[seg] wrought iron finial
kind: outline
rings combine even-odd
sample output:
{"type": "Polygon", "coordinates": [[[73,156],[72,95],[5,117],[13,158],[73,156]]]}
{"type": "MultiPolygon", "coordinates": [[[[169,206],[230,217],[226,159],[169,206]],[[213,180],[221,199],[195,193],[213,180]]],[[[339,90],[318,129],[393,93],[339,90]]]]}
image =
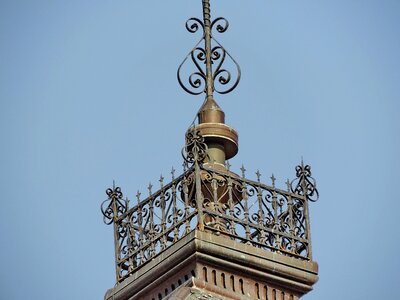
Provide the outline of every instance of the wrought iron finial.
{"type": "Polygon", "coordinates": [[[312,177],[311,170],[311,165],[304,165],[303,160],[302,160],[300,165],[296,166],[295,171],[296,169],[296,177],[291,183],[291,191],[300,195],[306,196],[307,199],[313,202],[317,201],[319,197],[319,193],[316,187],[316,180],[312,177]]]}
{"type": "Polygon", "coordinates": [[[101,205],[101,210],[103,215],[103,219],[104,223],[108,225],[114,222],[114,221],[128,210],[128,200],[123,198],[123,194],[120,187],[115,187],[115,181],[113,181],[113,187],[106,190],[106,193],[108,197],[101,205]]]}
{"type": "Polygon", "coordinates": [[[262,175],[258,169],[255,174],[256,174],[257,178],[257,181],[260,182],[261,175],[262,175]]]}
{"type": "Polygon", "coordinates": [[[162,189],[164,185],[164,178],[162,174],[161,173],[159,181],[160,183],[160,188],[162,189]]]}
{"type": "Polygon", "coordinates": [[[136,194],[136,198],[137,198],[139,204],[140,200],[141,194],[139,190],[138,190],[136,194]]]}
{"type": "Polygon", "coordinates": [[[245,178],[245,172],[247,171],[244,166],[243,163],[240,169],[242,174],[242,178],[245,178]]]}
{"type": "Polygon", "coordinates": [[[272,187],[275,188],[275,183],[276,179],[273,173],[272,172],[272,176],[270,178],[272,183],[272,187]]]}
{"type": "Polygon", "coordinates": [[[239,83],[241,75],[240,66],[219,42],[213,37],[212,32],[214,29],[219,33],[223,33],[228,29],[229,25],[228,21],[224,18],[220,17],[211,22],[210,0],[202,0],[203,12],[203,21],[197,18],[190,18],[186,23],[186,29],[191,33],[197,32],[201,27],[203,30],[203,35],[201,39],[189,53],[178,68],[177,75],[178,81],[182,88],[187,92],[194,95],[198,95],[204,92],[206,95],[206,99],[213,97],[214,91],[220,94],[225,94],[231,92],[239,83]],[[230,71],[224,67],[224,63],[227,56],[236,67],[237,74],[233,78],[230,71]],[[183,66],[190,57],[196,68],[195,72],[183,72],[183,66]],[[187,76],[186,80],[181,79],[187,76]],[[204,41],[204,46],[200,44],[204,41]]]}
{"type": "Polygon", "coordinates": [[[170,171],[172,180],[176,179],[175,178],[175,173],[176,171],[172,165],[171,173],[170,171]]]}
{"type": "Polygon", "coordinates": [[[207,156],[207,150],[208,148],[203,136],[201,135],[199,131],[194,130],[190,130],[186,132],[185,141],[185,146],[182,150],[182,156],[187,164],[202,163],[207,156]]]}

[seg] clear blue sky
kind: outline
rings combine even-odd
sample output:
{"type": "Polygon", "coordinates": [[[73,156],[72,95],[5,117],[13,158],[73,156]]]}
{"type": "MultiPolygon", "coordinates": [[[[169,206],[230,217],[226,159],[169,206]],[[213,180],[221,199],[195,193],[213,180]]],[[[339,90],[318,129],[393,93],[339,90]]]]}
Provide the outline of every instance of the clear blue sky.
{"type": "MultiPolygon", "coordinates": [[[[179,87],[175,75],[177,67],[199,37],[185,32],[184,24],[187,18],[201,15],[201,0],[148,1],[4,0],[0,2],[0,83],[1,161],[0,258],[0,290],[4,299],[102,299],[106,290],[114,284],[113,228],[103,225],[99,205],[106,197],[104,192],[114,179],[131,199],[138,189],[144,191],[149,181],[156,183],[161,172],[167,176],[172,166],[180,167],[184,134],[204,98],[186,95],[179,87]]],[[[320,280],[304,299],[390,299],[398,285],[400,264],[397,251],[400,247],[398,174],[400,167],[400,113],[400,0],[346,0],[326,1],[212,0],[213,16],[225,16],[231,23],[230,30],[218,38],[242,66],[243,80],[232,94],[216,97],[227,116],[227,123],[236,128],[240,136],[240,153],[230,162],[236,171],[243,162],[250,173],[259,169],[266,179],[273,171],[282,187],[287,177],[294,178],[294,167],[302,158],[311,165],[321,196],[319,202],[310,205],[314,259],[320,264],[320,280]]]]}

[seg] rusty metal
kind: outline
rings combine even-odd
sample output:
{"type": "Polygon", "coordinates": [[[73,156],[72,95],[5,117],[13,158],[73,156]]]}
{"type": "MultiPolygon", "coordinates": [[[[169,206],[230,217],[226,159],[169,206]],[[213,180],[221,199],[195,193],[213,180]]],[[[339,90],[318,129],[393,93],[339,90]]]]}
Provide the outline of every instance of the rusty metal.
{"type": "Polygon", "coordinates": [[[148,188],[148,196],[141,200],[141,194],[137,193],[137,203],[132,207],[128,207],[129,201],[124,199],[120,188],[115,186],[107,191],[108,199],[101,204],[105,223],[114,225],[117,282],[120,282],[134,273],[137,269],[194,230],[207,231],[259,248],[302,260],[311,260],[311,235],[309,223],[308,201],[316,201],[318,197],[315,181],[311,176],[311,167],[302,163],[296,167],[296,177],[292,182],[287,181],[287,189],[280,189],[275,186],[275,176],[271,176],[272,185],[261,183],[262,174],[256,171],[256,180],[247,179],[245,167],[241,168],[242,176],[206,163],[207,147],[203,137],[196,132],[188,131],[183,152],[185,170],[182,175],[175,177],[175,170],[171,171],[172,179],[167,185],[161,176],[159,189],[153,193],[151,184],[148,188]]]}
{"type": "Polygon", "coordinates": [[[219,144],[223,147],[225,155],[226,160],[233,158],[238,152],[238,134],[236,130],[229,126],[225,124],[221,123],[202,123],[195,126],[194,130],[200,131],[203,136],[207,139],[208,144],[212,144],[215,143],[219,144]]]}
{"type": "Polygon", "coordinates": [[[223,33],[228,29],[229,25],[228,21],[224,18],[220,17],[211,22],[210,4],[210,0],[202,0],[203,10],[203,21],[197,18],[190,18],[186,23],[186,29],[191,33],[195,33],[201,28],[203,32],[203,36],[182,62],[178,69],[177,74],[178,82],[185,91],[193,95],[206,94],[206,99],[213,98],[214,91],[220,94],[226,94],[234,90],[240,81],[241,73],[240,67],[233,57],[225,49],[213,36],[213,30],[219,33],[223,33]],[[183,67],[190,57],[196,69],[188,75],[186,81],[182,80],[183,67]],[[225,59],[229,58],[236,68],[236,76],[233,78],[230,71],[224,67],[225,59]]]}

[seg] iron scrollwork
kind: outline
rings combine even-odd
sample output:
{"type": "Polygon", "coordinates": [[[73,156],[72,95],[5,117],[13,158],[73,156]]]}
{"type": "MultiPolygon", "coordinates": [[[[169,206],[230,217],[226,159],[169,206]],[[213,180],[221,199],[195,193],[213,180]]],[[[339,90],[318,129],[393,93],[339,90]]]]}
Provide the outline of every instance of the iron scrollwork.
{"type": "Polygon", "coordinates": [[[185,146],[182,150],[182,155],[186,164],[194,164],[195,162],[202,163],[207,156],[207,150],[208,148],[203,136],[201,135],[199,131],[193,130],[188,130],[185,137],[186,143],[185,141],[185,146]]]}
{"type": "Polygon", "coordinates": [[[102,202],[101,209],[104,223],[108,225],[112,224],[115,220],[117,218],[125,213],[128,209],[128,200],[123,199],[123,194],[120,187],[115,187],[114,184],[113,188],[109,188],[105,191],[108,197],[109,198],[102,202]]]}
{"type": "Polygon", "coordinates": [[[206,45],[207,34],[205,34],[206,26],[204,22],[197,18],[189,18],[185,26],[190,33],[196,33],[201,27],[203,31],[203,36],[200,40],[188,54],[178,68],[177,75],[178,81],[181,87],[188,93],[194,95],[198,95],[207,91],[207,84],[212,84],[212,90],[220,94],[226,94],[235,89],[239,82],[241,77],[241,73],[240,66],[224,47],[212,36],[212,30],[221,33],[226,32],[229,26],[229,22],[224,17],[218,17],[210,24],[210,31],[209,42],[213,44],[211,48],[209,67],[210,69],[211,82],[207,82],[207,47],[200,44],[204,41],[206,45]],[[183,67],[190,57],[197,70],[191,72],[187,72],[187,82],[182,81],[183,73],[183,67]],[[236,69],[236,76],[232,76],[231,71],[224,67],[226,58],[230,59],[236,69]],[[216,65],[215,69],[211,70],[211,65],[216,65]]]}
{"type": "Polygon", "coordinates": [[[311,165],[304,165],[303,162],[295,168],[296,172],[296,177],[290,184],[292,192],[306,197],[309,201],[316,202],[319,198],[319,193],[316,187],[316,180],[312,176],[311,169],[311,165]]]}

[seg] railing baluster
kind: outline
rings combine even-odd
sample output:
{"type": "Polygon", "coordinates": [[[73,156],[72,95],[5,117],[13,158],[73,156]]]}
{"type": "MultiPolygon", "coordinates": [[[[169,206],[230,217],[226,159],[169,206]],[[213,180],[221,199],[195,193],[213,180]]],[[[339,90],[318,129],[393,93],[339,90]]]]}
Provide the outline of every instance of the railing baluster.
{"type": "Polygon", "coordinates": [[[287,188],[288,192],[287,200],[288,220],[289,232],[291,236],[290,242],[291,246],[290,250],[293,254],[294,253],[296,249],[295,245],[294,234],[295,229],[294,226],[295,222],[294,224],[293,208],[294,209],[292,196],[290,192],[290,183],[288,179],[286,183],[287,184],[287,188]]]}
{"type": "Polygon", "coordinates": [[[166,214],[166,210],[165,193],[164,189],[163,182],[164,179],[162,175],[160,177],[160,188],[161,192],[160,197],[160,207],[162,216],[161,219],[161,231],[162,235],[161,242],[161,250],[164,250],[167,246],[167,236],[166,228],[167,230],[166,224],[167,226],[166,214]]]}
{"type": "Polygon", "coordinates": [[[231,235],[235,235],[236,233],[235,229],[234,214],[234,207],[235,203],[233,199],[233,191],[232,193],[233,186],[233,182],[232,178],[229,173],[228,180],[228,203],[229,215],[231,218],[229,222],[229,232],[231,235]]]}
{"type": "Polygon", "coordinates": [[[258,209],[258,224],[260,227],[260,233],[258,236],[258,241],[262,244],[266,243],[265,242],[265,238],[264,223],[265,222],[264,218],[265,218],[263,209],[262,196],[262,190],[259,184],[257,187],[257,191],[258,209]]]}
{"type": "Polygon", "coordinates": [[[274,221],[273,228],[274,232],[273,235],[276,249],[279,250],[280,243],[280,239],[278,234],[275,233],[279,231],[278,213],[278,209],[277,194],[275,189],[273,189],[272,192],[272,206],[274,214],[274,221]]]}
{"type": "Polygon", "coordinates": [[[250,234],[249,217],[248,199],[247,186],[244,180],[243,182],[243,190],[242,195],[244,211],[243,216],[244,214],[245,230],[245,237],[247,241],[247,244],[250,244],[250,240],[251,238],[250,234]]]}
{"type": "Polygon", "coordinates": [[[182,183],[182,189],[184,197],[185,213],[185,235],[189,233],[190,232],[190,228],[189,211],[190,213],[189,205],[188,188],[189,190],[187,183],[187,177],[186,174],[183,178],[182,183]]]}
{"type": "Polygon", "coordinates": [[[121,267],[119,262],[121,258],[121,251],[119,235],[119,229],[121,225],[121,220],[118,220],[118,210],[117,199],[118,198],[115,197],[111,198],[113,210],[114,228],[114,238],[115,254],[116,274],[116,278],[118,283],[121,277],[121,267]]]}
{"type": "Polygon", "coordinates": [[[140,251],[139,249],[140,257],[140,264],[142,264],[146,261],[145,258],[143,247],[144,243],[143,224],[142,207],[141,208],[140,195],[141,195],[139,191],[137,192],[138,208],[137,214],[138,218],[137,223],[138,223],[139,239],[139,245],[140,251]]]}
{"type": "Polygon", "coordinates": [[[132,228],[131,223],[128,218],[128,221],[126,222],[127,232],[127,240],[128,258],[128,273],[132,272],[134,269],[136,265],[134,264],[136,263],[133,259],[133,251],[132,247],[134,238],[134,233],[132,228]]]}
{"type": "Polygon", "coordinates": [[[213,196],[213,200],[212,198],[213,205],[210,207],[212,207],[215,214],[213,218],[213,223],[212,225],[217,234],[219,235],[220,233],[221,228],[220,227],[220,219],[218,215],[220,212],[220,207],[221,203],[219,203],[218,194],[218,182],[216,176],[218,175],[213,172],[212,174],[213,176],[211,186],[212,186],[213,196]]]}
{"type": "Polygon", "coordinates": [[[179,238],[179,234],[177,226],[178,218],[177,199],[176,188],[175,181],[172,185],[172,195],[173,207],[172,211],[173,217],[173,223],[172,225],[174,229],[173,232],[174,235],[173,242],[176,242],[179,238]]]}
{"type": "Polygon", "coordinates": [[[195,177],[195,186],[196,190],[195,199],[197,208],[198,218],[198,222],[197,227],[200,231],[204,231],[204,215],[203,208],[204,210],[203,203],[204,201],[201,189],[202,182],[201,179],[201,170],[198,161],[195,161],[195,171],[194,169],[195,177]]]}
{"type": "Polygon", "coordinates": [[[309,218],[309,212],[307,194],[308,196],[308,187],[307,180],[306,176],[302,176],[300,184],[303,191],[304,198],[303,202],[304,208],[305,231],[305,233],[307,241],[306,250],[307,256],[311,261],[312,257],[311,236],[311,232],[309,218]]]}
{"type": "Polygon", "coordinates": [[[149,229],[148,236],[151,240],[150,248],[149,252],[149,256],[152,257],[155,255],[155,248],[154,237],[155,233],[154,224],[154,199],[152,195],[152,187],[151,182],[148,187],[149,195],[149,229]]]}

